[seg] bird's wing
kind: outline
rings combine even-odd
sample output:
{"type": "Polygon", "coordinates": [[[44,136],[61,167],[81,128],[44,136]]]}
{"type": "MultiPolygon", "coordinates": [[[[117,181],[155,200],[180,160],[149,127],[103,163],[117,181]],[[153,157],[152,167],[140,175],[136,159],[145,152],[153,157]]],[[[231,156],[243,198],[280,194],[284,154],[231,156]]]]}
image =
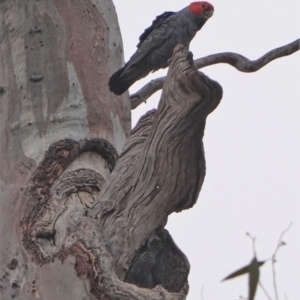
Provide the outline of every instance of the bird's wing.
{"type": "Polygon", "coordinates": [[[156,19],[152,22],[151,26],[146,29],[145,30],[139,38],[139,42],[137,46],[137,48],[141,48],[140,47],[143,42],[147,37],[153,30],[161,25],[164,21],[170,17],[170,16],[175,14],[175,12],[168,11],[156,17],[156,19]]]}
{"type": "Polygon", "coordinates": [[[165,12],[154,20],[151,26],[144,31],[140,38],[140,41],[138,45],[138,49],[128,62],[124,71],[125,72],[134,65],[139,62],[154,50],[160,47],[172,34],[173,30],[172,26],[170,26],[170,30],[167,30],[166,22],[170,20],[169,17],[175,14],[174,12],[165,12]]]}

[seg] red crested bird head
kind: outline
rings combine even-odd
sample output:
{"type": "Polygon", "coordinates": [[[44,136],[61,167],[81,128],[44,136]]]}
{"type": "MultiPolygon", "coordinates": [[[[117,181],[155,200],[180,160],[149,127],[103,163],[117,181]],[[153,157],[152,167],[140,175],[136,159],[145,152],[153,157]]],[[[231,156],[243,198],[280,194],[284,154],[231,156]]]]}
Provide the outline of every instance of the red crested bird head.
{"type": "Polygon", "coordinates": [[[193,2],[188,6],[188,10],[194,14],[203,17],[207,19],[211,17],[212,16],[214,11],[214,7],[209,3],[204,1],[199,1],[197,2],[193,2]]]}

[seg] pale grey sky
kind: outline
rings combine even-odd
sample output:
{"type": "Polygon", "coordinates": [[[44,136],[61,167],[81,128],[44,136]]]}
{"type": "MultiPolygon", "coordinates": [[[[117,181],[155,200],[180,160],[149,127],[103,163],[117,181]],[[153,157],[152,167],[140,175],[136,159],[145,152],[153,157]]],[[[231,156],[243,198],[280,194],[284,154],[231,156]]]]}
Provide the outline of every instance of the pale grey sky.
{"type": "MultiPolygon", "coordinates": [[[[252,257],[251,242],[244,233],[249,232],[257,238],[256,246],[259,260],[270,258],[275,249],[280,233],[293,221],[293,226],[285,236],[286,246],[279,251],[277,267],[278,286],[280,299],[299,299],[300,291],[300,181],[300,51],[294,55],[277,60],[256,73],[248,74],[241,73],[227,65],[217,65],[201,70],[222,85],[224,94],[221,104],[208,118],[204,141],[207,165],[207,175],[197,203],[191,210],[170,216],[167,227],[178,245],[188,257],[191,264],[189,300],[201,299],[201,291],[203,287],[203,300],[232,300],[247,295],[247,280],[246,276],[220,284],[221,279],[229,273],[249,262],[252,257]]],[[[300,0],[226,0],[212,0],[215,10],[214,16],[209,20],[193,40],[190,49],[196,58],[219,52],[230,51],[239,53],[251,59],[255,59],[272,49],[291,42],[300,37],[300,0]]],[[[131,0],[114,0],[118,15],[122,33],[126,61],[133,54],[140,34],[148,27],[156,16],[167,10],[176,11],[188,5],[191,1],[181,0],[153,0],[149,1],[131,0]]],[[[160,96],[159,92],[133,112],[133,126],[141,115],[151,108],[156,107],[160,96]]],[[[271,263],[267,263],[261,270],[261,280],[274,300],[271,263]]],[[[166,69],[152,74],[135,84],[129,91],[134,92],[150,80],[166,73],[166,69]]],[[[259,287],[256,299],[260,300],[267,299],[259,287]]]]}

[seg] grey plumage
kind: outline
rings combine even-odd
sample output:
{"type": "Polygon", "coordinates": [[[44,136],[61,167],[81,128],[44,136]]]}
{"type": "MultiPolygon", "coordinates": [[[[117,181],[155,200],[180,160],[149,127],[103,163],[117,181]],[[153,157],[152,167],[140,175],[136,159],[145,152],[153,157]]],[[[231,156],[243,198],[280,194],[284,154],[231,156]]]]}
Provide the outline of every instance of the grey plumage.
{"type": "Polygon", "coordinates": [[[122,94],[136,81],[148,75],[151,71],[155,71],[161,68],[166,68],[176,45],[181,44],[188,47],[191,41],[207,20],[213,14],[213,9],[212,5],[206,2],[195,2],[178,12],[166,12],[156,18],[150,27],[146,29],[140,37],[140,41],[137,46],[137,50],[123,68],[114,73],[111,77],[108,84],[111,91],[118,95],[122,94]],[[190,8],[193,4],[196,8],[190,8]],[[199,4],[199,8],[195,6],[199,4]],[[197,8],[200,10],[198,14],[197,8]]]}

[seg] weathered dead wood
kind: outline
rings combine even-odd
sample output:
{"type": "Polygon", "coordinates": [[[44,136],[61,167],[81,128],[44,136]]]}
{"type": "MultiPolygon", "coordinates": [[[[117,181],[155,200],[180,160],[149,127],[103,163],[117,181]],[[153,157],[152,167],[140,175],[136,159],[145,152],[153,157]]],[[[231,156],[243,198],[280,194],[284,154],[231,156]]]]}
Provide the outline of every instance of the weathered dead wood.
{"type": "MultiPolygon", "coordinates": [[[[239,54],[230,52],[220,53],[215,54],[211,55],[195,60],[194,63],[196,68],[199,69],[212,65],[221,63],[225,63],[230,65],[242,72],[255,72],[257,71],[272,61],[279,58],[290,55],[294,53],[300,49],[300,39],[298,39],[293,42],[278,48],[272,50],[262,56],[258,59],[252,61],[245,57],[239,54]]],[[[134,109],[153,95],[157,91],[163,88],[166,77],[160,77],[152,80],[138,91],[130,96],[131,100],[131,108],[134,109]]]]}
{"type": "Polygon", "coordinates": [[[153,233],[149,238],[141,249],[137,252],[128,272],[125,278],[125,281],[142,287],[153,288],[158,285],[160,285],[169,291],[179,293],[179,292],[187,294],[189,286],[187,280],[190,270],[190,266],[187,258],[176,245],[167,230],[161,228],[153,233]]]}
{"type": "Polygon", "coordinates": [[[101,140],[75,142],[70,140],[62,141],[52,146],[32,178],[32,185],[27,194],[27,206],[22,223],[24,234],[23,243],[37,264],[46,264],[58,257],[62,261],[69,259],[70,255],[76,257],[75,269],[80,277],[88,279],[92,293],[99,299],[185,299],[188,289],[187,279],[189,268],[187,259],[176,246],[167,232],[162,229],[170,213],[194,206],[205,176],[205,163],[202,140],[207,116],[219,104],[222,94],[222,89],[217,83],[198,73],[187,50],[179,45],[175,50],[168,77],[158,111],[152,110],[141,119],[129,138],[113,172],[106,180],[94,171],[85,169],[68,170],[67,166],[84,152],[93,151],[99,153],[107,163],[111,171],[116,158],[108,142],[101,140]]]}
{"type": "MultiPolygon", "coordinates": [[[[186,294],[188,290],[187,279],[190,267],[188,260],[176,245],[166,230],[160,227],[158,230],[153,232],[143,246],[135,252],[135,256],[124,279],[127,282],[132,283],[138,286],[143,287],[153,288],[157,285],[161,285],[169,291],[174,292],[179,292],[183,289],[186,294]]],[[[126,191],[128,180],[133,176],[134,168],[143,150],[144,144],[150,134],[152,126],[158,112],[154,109],[147,113],[141,118],[132,132],[125,146],[121,156],[115,169],[111,176],[111,182],[105,186],[103,192],[110,189],[110,192],[117,191],[112,197],[119,197],[120,189],[126,191]],[[119,179],[121,175],[123,180],[119,179]]]]}
{"type": "Polygon", "coordinates": [[[222,89],[218,84],[197,71],[193,64],[190,54],[181,46],[177,46],[169,70],[167,79],[155,119],[148,137],[141,150],[136,161],[130,165],[126,164],[127,171],[125,175],[121,172],[122,166],[122,156],[111,176],[111,182],[99,197],[98,201],[93,208],[92,216],[98,218],[99,228],[111,250],[112,255],[116,262],[117,273],[121,279],[125,278],[137,250],[141,248],[151,233],[166,223],[168,215],[193,206],[201,188],[205,174],[205,161],[202,140],[204,132],[206,117],[219,104],[222,94],[222,89]]]}
{"type": "MultiPolygon", "coordinates": [[[[68,171],[73,162],[86,153],[94,152],[104,158],[110,171],[114,167],[116,159],[116,153],[112,147],[107,141],[99,139],[76,141],[64,140],[52,145],[45,155],[45,157],[32,177],[31,186],[27,191],[26,206],[22,222],[24,246],[38,265],[45,265],[56,259],[67,261],[71,255],[75,257],[75,269],[79,277],[89,279],[91,292],[99,299],[185,299],[188,288],[186,283],[188,274],[189,266],[186,258],[176,246],[172,239],[164,229],[154,233],[149,238],[147,249],[141,250],[142,255],[136,259],[127,281],[135,284],[129,284],[120,280],[116,274],[114,260],[110,254],[109,249],[97,227],[94,219],[86,217],[86,213],[105,182],[104,178],[98,173],[89,169],[78,169],[74,171],[68,171]],[[156,276],[155,280],[136,280],[135,276],[141,273],[137,272],[140,267],[152,267],[153,271],[146,269],[149,278],[153,272],[156,276]],[[155,287],[158,283],[162,283],[170,291],[174,290],[179,293],[170,293],[159,285],[155,287]],[[154,265],[149,265],[148,257],[155,259],[159,256],[154,265]],[[177,270],[181,272],[178,276],[169,276],[169,272],[175,274],[177,270]],[[153,290],[137,288],[143,286],[154,288],[153,290]],[[174,264],[181,269],[173,270],[174,264]]],[[[141,119],[127,143],[123,158],[132,150],[139,150],[149,134],[155,111],[151,111],[141,119]]],[[[145,268],[141,271],[145,275],[145,268]]]]}
{"type": "Polygon", "coordinates": [[[205,173],[205,165],[202,140],[206,115],[216,107],[221,97],[221,88],[202,74],[198,74],[184,49],[178,48],[173,60],[162,101],[157,112],[151,112],[140,121],[127,142],[121,158],[114,169],[118,154],[120,154],[130,130],[130,115],[128,93],[118,97],[109,92],[107,82],[109,75],[121,65],[122,45],[112,0],[63,1],[59,0],[35,1],[3,0],[0,4],[1,34],[0,53],[0,123],[1,157],[0,180],[1,197],[0,202],[0,273],[1,281],[0,298],[39,299],[120,299],[124,300],[141,299],[185,299],[188,288],[186,280],[189,269],[188,261],[163,228],[169,214],[192,206],[200,190],[205,173]]]}
{"type": "MultiPolygon", "coordinates": [[[[78,142],[66,139],[58,142],[52,145],[45,154],[44,158],[36,170],[33,174],[25,197],[26,203],[21,223],[23,231],[23,244],[29,253],[33,254],[33,260],[39,264],[44,264],[53,259],[54,254],[58,253],[65,244],[67,234],[57,229],[57,225],[58,218],[63,219],[66,215],[70,215],[70,210],[66,213],[69,201],[78,203],[79,208],[73,209],[76,215],[84,214],[86,208],[91,206],[93,202],[93,195],[98,194],[105,181],[104,176],[93,170],[84,168],[79,168],[73,171],[66,172],[67,167],[82,154],[88,152],[96,153],[104,159],[106,163],[108,171],[112,172],[117,160],[117,154],[112,145],[103,139],[95,139],[78,141],[78,142]],[[37,246],[42,238],[42,247],[37,246]]],[[[69,223],[66,219],[64,223],[69,223]]]]}

